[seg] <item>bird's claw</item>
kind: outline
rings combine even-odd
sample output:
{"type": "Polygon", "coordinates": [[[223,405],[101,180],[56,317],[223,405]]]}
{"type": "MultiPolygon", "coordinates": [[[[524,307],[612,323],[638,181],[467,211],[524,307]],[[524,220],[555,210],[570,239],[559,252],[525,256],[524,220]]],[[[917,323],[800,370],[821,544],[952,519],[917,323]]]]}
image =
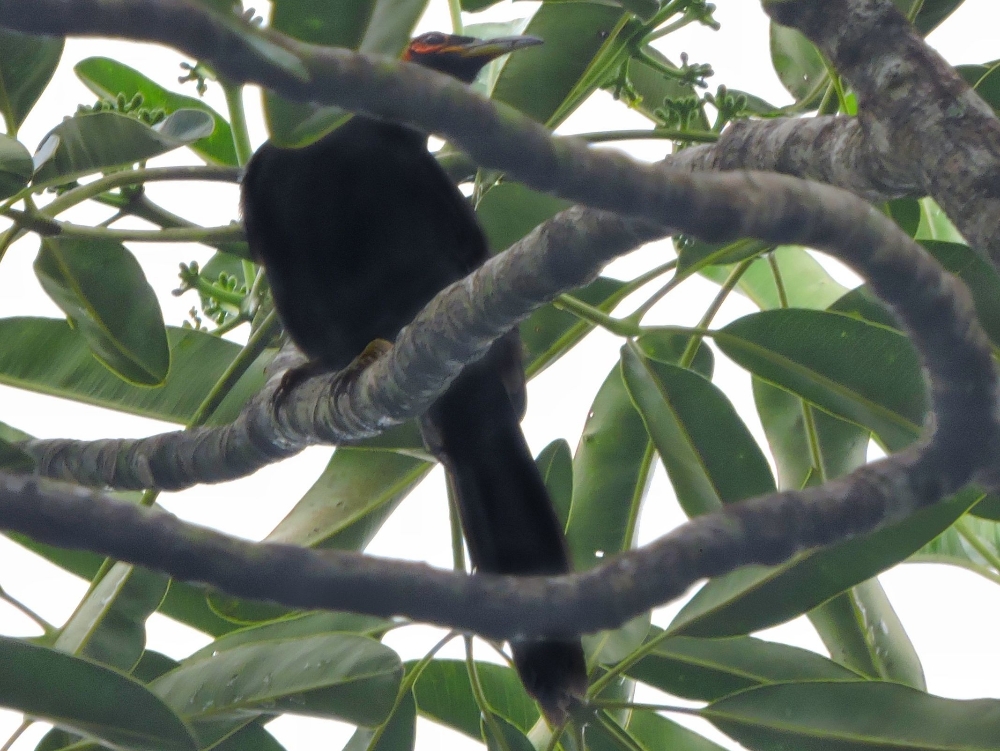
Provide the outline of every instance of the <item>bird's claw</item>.
{"type": "Polygon", "coordinates": [[[371,366],[392,349],[392,344],[384,339],[375,339],[370,342],[361,353],[356,356],[347,366],[340,371],[336,379],[336,388],[341,388],[355,381],[371,366]]]}
{"type": "Polygon", "coordinates": [[[351,378],[355,378],[379,359],[390,352],[392,348],[392,343],[384,339],[379,338],[371,341],[365,348],[344,370],[346,377],[351,378]]]}
{"type": "Polygon", "coordinates": [[[312,376],[331,371],[325,364],[317,360],[311,360],[300,366],[288,369],[283,375],[273,397],[276,405],[280,406],[291,390],[312,376]]]}
{"type": "MultiPolygon", "coordinates": [[[[375,339],[344,368],[339,371],[337,380],[339,385],[356,380],[364,371],[392,349],[392,343],[384,339],[375,339]]],[[[289,392],[303,381],[314,376],[334,372],[330,367],[320,360],[311,360],[303,365],[288,370],[284,373],[274,396],[276,404],[280,405],[287,396],[289,392]]]]}

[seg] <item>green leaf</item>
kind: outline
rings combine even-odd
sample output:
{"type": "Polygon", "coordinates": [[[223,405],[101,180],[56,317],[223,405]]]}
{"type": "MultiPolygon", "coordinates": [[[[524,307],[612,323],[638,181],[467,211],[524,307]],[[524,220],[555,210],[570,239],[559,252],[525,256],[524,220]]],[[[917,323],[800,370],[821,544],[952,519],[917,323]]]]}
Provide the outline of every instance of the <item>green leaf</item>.
{"type": "Polygon", "coordinates": [[[951,525],[982,497],[982,492],[968,488],[949,499],[922,510],[900,522],[873,533],[855,538],[798,556],[790,561],[776,567],[748,566],[727,575],[713,579],[700,590],[678,614],[669,629],[674,633],[694,636],[711,637],[747,634],[787,621],[814,608],[837,594],[904,560],[951,525]]]}
{"type": "Polygon", "coordinates": [[[872,430],[892,450],[903,448],[919,437],[928,405],[926,390],[918,357],[911,343],[901,333],[842,315],[821,311],[791,309],[766,311],[741,318],[715,333],[715,342],[726,355],[758,377],[790,391],[826,411],[872,430]]]}
{"type": "MultiPolygon", "coordinates": [[[[221,618],[208,607],[205,587],[172,580],[158,611],[182,623],[209,634],[218,635],[234,630],[237,626],[221,618]]],[[[17,533],[5,532],[4,536],[66,571],[88,581],[92,579],[101,568],[106,558],[86,551],[74,551],[43,544],[17,533]]],[[[134,502],[138,501],[139,493],[112,493],[113,496],[134,502]]]]}
{"type": "Polygon", "coordinates": [[[16,132],[48,84],[58,65],[64,46],[64,39],[60,37],[30,35],[0,28],[0,111],[6,123],[7,134],[16,132]]]}
{"type": "Polygon", "coordinates": [[[340,719],[356,724],[377,725],[387,717],[394,703],[402,674],[402,666],[395,652],[371,638],[345,633],[335,633],[244,644],[220,652],[187,659],[177,668],[152,682],[149,687],[169,705],[189,720],[211,723],[241,721],[259,714],[276,714],[284,712],[340,719]]]}
{"type": "MultiPolygon", "coordinates": [[[[633,546],[641,506],[645,498],[655,453],[646,432],[640,415],[632,404],[625,386],[620,365],[615,366],[600,388],[589,411],[573,463],[574,484],[572,501],[566,532],[568,545],[576,569],[589,569],[603,559],[633,546]]],[[[649,614],[645,614],[616,629],[586,635],[584,641],[588,656],[599,661],[614,662],[638,647],[648,630],[649,614]]]]}
{"type": "Polygon", "coordinates": [[[919,226],[921,211],[919,202],[912,198],[901,198],[885,202],[885,210],[888,216],[893,219],[902,230],[911,237],[915,235],[919,226]]]}
{"type": "Polygon", "coordinates": [[[62,629],[53,646],[65,652],[84,656],[127,673],[138,663],[143,653],[146,639],[145,624],[147,618],[157,609],[167,590],[168,577],[160,573],[118,562],[111,567],[96,586],[91,589],[62,629]]]}
{"type": "Polygon", "coordinates": [[[10,136],[0,135],[0,199],[5,199],[17,193],[25,187],[31,179],[34,170],[34,166],[31,154],[20,142],[10,136]]]}
{"type": "Polygon", "coordinates": [[[210,635],[217,636],[234,630],[239,626],[222,618],[208,605],[208,590],[206,586],[179,582],[172,579],[167,594],[157,611],[178,621],[210,635]]]}
{"type": "Polygon", "coordinates": [[[639,511],[645,495],[654,453],[640,415],[631,402],[622,377],[620,365],[615,365],[600,388],[590,409],[574,459],[573,472],[574,478],[573,497],[567,529],[567,539],[576,570],[585,570],[597,565],[604,558],[630,548],[633,543],[639,511]]]}
{"type": "Polygon", "coordinates": [[[810,618],[834,660],[868,677],[893,681],[922,690],[927,690],[922,666],[918,655],[879,581],[873,578],[856,586],[827,602],[810,614],[810,618]]]}
{"type": "MultiPolygon", "coordinates": [[[[756,403],[778,470],[782,488],[793,489],[816,485],[844,475],[865,463],[870,432],[850,423],[840,420],[810,406],[794,395],[754,378],[753,389],[756,403]]],[[[892,679],[923,688],[922,670],[915,650],[877,580],[871,579],[813,609],[808,615],[827,648],[837,661],[867,676],[892,679]]]]}
{"type": "Polygon", "coordinates": [[[797,396],[755,377],[752,381],[754,400],[778,471],[779,485],[782,489],[798,489],[844,475],[866,462],[870,432],[854,424],[832,416],[805,403],[797,396]],[[808,429],[810,425],[814,427],[818,457],[813,457],[810,448],[813,441],[808,429]],[[814,465],[815,458],[819,460],[819,466],[814,465]]]}
{"type": "MultiPolygon", "coordinates": [[[[923,0],[914,24],[922,35],[926,36],[939,25],[965,1],[963,0],[923,0]]],[[[907,3],[911,8],[915,0],[894,0],[898,5],[900,2],[907,3]]]]}
{"type": "Polygon", "coordinates": [[[471,13],[478,12],[494,5],[502,0],[461,0],[461,9],[465,12],[469,12],[471,13]]]}
{"type": "Polygon", "coordinates": [[[622,349],[622,371],[626,387],[640,414],[667,471],[681,507],[691,517],[719,510],[723,505],[774,491],[775,483],[766,459],[747,428],[723,392],[702,376],[684,368],[643,357],[637,345],[626,345],[622,349]]]}
{"type": "MultiPolygon", "coordinates": [[[[656,362],[674,365],[678,364],[685,352],[691,338],[686,335],[668,331],[649,329],[645,333],[636,339],[641,355],[656,362]]],[[[714,354],[708,346],[700,346],[691,364],[691,370],[710,380],[714,371],[714,354]]]]}
{"type": "Polygon", "coordinates": [[[616,722],[610,728],[602,722],[593,722],[586,727],[586,739],[588,751],[724,751],[723,748],[692,731],[653,711],[644,709],[636,709],[629,712],[625,729],[621,729],[621,724],[616,722]]]}
{"type": "Polygon", "coordinates": [[[200,140],[211,134],[214,124],[212,116],[200,110],[182,109],[176,111],[158,124],[152,127],[132,117],[114,112],[104,112],[78,115],[66,119],[47,134],[38,151],[42,152],[54,145],[54,150],[35,173],[35,183],[62,181],[67,182],[84,175],[126,167],[200,140]]]}
{"type": "Polygon", "coordinates": [[[213,747],[212,751],[285,751],[284,747],[258,722],[253,722],[243,727],[217,745],[213,747]]]}
{"type": "Polygon", "coordinates": [[[676,240],[678,255],[678,272],[687,275],[711,266],[730,265],[762,253],[772,246],[760,240],[744,239],[722,243],[709,243],[693,237],[682,236],[676,240]]]}
{"type": "Polygon", "coordinates": [[[82,740],[81,736],[67,732],[57,727],[53,727],[46,733],[36,746],[34,751],[59,751],[82,740]]]}
{"type": "Polygon", "coordinates": [[[379,728],[379,738],[375,740],[376,729],[358,728],[342,751],[411,751],[415,745],[416,725],[416,707],[413,692],[409,691],[401,699],[384,726],[379,728]]]}
{"type": "MultiPolygon", "coordinates": [[[[151,418],[182,424],[186,423],[240,351],[238,345],[202,332],[172,327],[167,329],[167,339],[170,346],[171,367],[166,380],[159,388],[151,389],[126,383],[98,363],[91,354],[83,337],[61,320],[20,317],[0,319],[0,383],[151,418]]],[[[263,370],[273,352],[253,364],[213,417],[212,424],[232,421],[246,399],[263,385],[263,370]]]]}
{"type": "MultiPolygon", "coordinates": [[[[837,282],[807,250],[798,246],[780,246],[771,253],[779,272],[787,299],[787,306],[810,309],[824,309],[847,292],[847,288],[837,282]]],[[[754,262],[740,279],[737,290],[763,309],[770,310],[785,307],[777,287],[773,268],[768,258],[764,257],[754,262]]],[[[730,274],[732,265],[723,267],[703,265],[714,258],[710,256],[692,263],[687,269],[687,273],[698,271],[708,278],[721,284],[730,274]]],[[[756,249],[750,245],[756,241],[744,240],[732,244],[734,256],[752,254],[748,251],[756,249]]],[[[723,249],[719,250],[720,255],[730,252],[723,249]]]]}
{"type": "Polygon", "coordinates": [[[921,222],[915,237],[919,241],[930,240],[943,241],[960,244],[964,244],[965,240],[947,215],[931,197],[923,197],[920,201],[922,211],[921,222]]]}
{"type": "Polygon", "coordinates": [[[267,542],[277,542],[312,547],[362,551],[399,504],[433,467],[433,463],[390,451],[338,446],[322,474],[288,514],[266,538],[267,542]]]}
{"type": "Polygon", "coordinates": [[[247,644],[269,641],[288,640],[302,637],[344,632],[371,636],[380,635],[390,627],[391,621],[377,617],[340,612],[310,612],[282,618],[266,623],[232,631],[216,639],[201,649],[191,654],[187,660],[196,660],[207,659],[218,653],[247,644]]]}
{"type": "MultiPolygon", "coordinates": [[[[974,300],[980,323],[995,344],[1000,344],[1000,273],[966,244],[924,239],[920,243],[945,269],[958,277],[968,286],[974,300]]],[[[899,325],[887,307],[864,285],[846,294],[831,305],[830,310],[848,313],[891,328],[899,329],[899,325]]]]}
{"type": "Polygon", "coordinates": [[[996,112],[1000,107],[1000,63],[995,63],[989,66],[959,66],[955,69],[961,74],[968,84],[973,87],[977,94],[996,112]]]}
{"type": "Polygon", "coordinates": [[[977,315],[981,324],[995,344],[1000,344],[1000,275],[994,266],[965,244],[930,240],[923,240],[919,243],[948,271],[956,275],[969,287],[975,303],[977,315]]]}
{"type": "MultiPolygon", "coordinates": [[[[590,65],[592,60],[623,16],[620,8],[592,2],[550,3],[543,4],[533,16],[524,33],[541,38],[545,43],[510,56],[501,72],[493,91],[493,99],[509,104],[540,123],[549,123],[590,65]]],[[[603,81],[595,80],[589,90],[596,88],[603,81]]],[[[559,121],[569,115],[567,111],[560,114],[559,121]]],[[[581,102],[588,91],[575,98],[581,102]]]]}
{"type": "Polygon", "coordinates": [[[487,722],[484,716],[481,722],[481,736],[485,739],[487,751],[535,751],[533,744],[522,731],[496,713],[492,713],[491,722],[487,722]],[[494,726],[499,731],[500,739],[493,732],[494,726]]]}
{"type": "Polygon", "coordinates": [[[159,652],[147,649],[143,652],[139,661],[131,671],[132,676],[144,683],[148,683],[162,675],[179,666],[179,662],[159,652]]]}
{"type": "MultiPolygon", "coordinates": [[[[461,660],[434,659],[424,670],[413,687],[419,713],[465,734],[480,741],[480,712],[473,695],[465,662],[461,660]]],[[[486,699],[494,711],[523,732],[530,730],[540,716],[535,703],[525,692],[515,671],[508,667],[490,663],[476,662],[477,670],[486,699]]]]}
{"type": "Polygon", "coordinates": [[[815,682],[763,686],[727,697],[697,712],[725,733],[750,749],[795,748],[835,749],[839,751],[859,751],[880,748],[937,751],[983,751],[996,748],[996,740],[1000,735],[1000,702],[993,700],[961,701],[936,697],[898,684],[875,682],[815,682]]]}
{"type": "Polygon", "coordinates": [[[239,628],[277,620],[286,617],[295,612],[286,607],[267,601],[247,600],[232,596],[223,592],[209,591],[207,595],[208,606],[220,617],[232,623],[239,628]]]}
{"type": "Polygon", "coordinates": [[[627,728],[628,732],[643,751],[723,751],[723,748],[683,726],[650,710],[637,709],[632,711],[627,728]]]}
{"type": "Polygon", "coordinates": [[[564,439],[556,439],[545,447],[535,460],[543,479],[551,502],[560,521],[561,528],[565,528],[569,515],[572,500],[573,480],[572,454],[568,444],[564,439]]]}
{"type": "MultiPolygon", "coordinates": [[[[824,309],[831,303],[843,295],[848,289],[836,281],[810,252],[799,246],[780,246],[772,252],[785,288],[788,306],[809,309],[824,309]]],[[[763,309],[777,309],[783,307],[770,262],[765,258],[756,261],[740,280],[739,290],[763,309]]]]}
{"type": "Polygon", "coordinates": [[[991,494],[987,496],[975,506],[971,509],[970,513],[978,517],[994,521],[1000,521],[1000,496],[991,494]]]}
{"type": "Polygon", "coordinates": [[[798,30],[771,22],[770,27],[770,43],[772,64],[782,84],[797,102],[807,105],[816,105],[825,88],[819,86],[828,80],[827,71],[820,53],[812,43],[798,30]]]}
{"type": "MultiPolygon", "coordinates": [[[[818,654],[803,649],[746,636],[723,638],[697,638],[678,636],[662,640],[651,653],[626,670],[627,675],[675,696],[696,701],[714,701],[723,697],[755,686],[793,681],[859,679],[857,674],[818,654]]],[[[649,635],[650,639],[659,637],[663,631],[654,626],[649,635]]]]}
{"type": "Polygon", "coordinates": [[[0,705],[109,745],[142,751],[193,751],[197,748],[190,733],[178,716],[139,682],[110,669],[56,650],[8,637],[0,637],[0,659],[5,675],[18,678],[0,682],[0,705]]]}
{"type": "MultiPolygon", "coordinates": [[[[592,325],[552,304],[548,304],[537,310],[518,326],[525,354],[524,359],[525,371],[532,378],[557,360],[593,329],[592,325]]],[[[573,296],[605,312],[609,312],[624,298],[625,284],[617,280],[600,277],[586,287],[573,291],[573,296]]]]}
{"type": "Polygon", "coordinates": [[[29,435],[0,421],[0,469],[11,472],[30,472],[34,470],[35,463],[32,457],[16,445],[22,441],[30,439],[29,435]]]}
{"type": "Polygon", "coordinates": [[[524,237],[537,226],[572,205],[571,202],[529,189],[522,184],[514,182],[501,182],[486,192],[476,207],[477,218],[487,238],[491,252],[498,253],[524,237]]]}
{"type": "MultiPolygon", "coordinates": [[[[616,629],[583,635],[582,642],[587,656],[588,664],[613,665],[626,658],[642,645],[648,635],[651,623],[651,613],[645,613],[635,617],[616,629]]],[[[628,696],[618,698],[628,699],[631,695],[632,686],[627,686],[628,696]]]]}
{"type": "Polygon", "coordinates": [[[211,134],[190,144],[191,149],[211,163],[236,166],[237,160],[231,127],[223,117],[200,99],[170,91],[133,68],[107,57],[91,57],[81,61],[74,66],[74,71],[87,88],[103,99],[114,100],[121,93],[130,101],[135,94],[142,94],[143,106],[152,109],[159,108],[170,114],[181,109],[201,110],[209,115],[215,124],[211,134]]]}
{"type": "Polygon", "coordinates": [[[846,293],[827,308],[832,312],[841,313],[889,328],[898,329],[899,324],[892,313],[870,289],[867,285],[862,285],[846,293]]]}
{"type": "Polygon", "coordinates": [[[95,357],[124,379],[138,385],[153,386],[163,384],[170,365],[170,351],[163,319],[155,293],[134,256],[120,243],[108,240],[43,237],[40,251],[34,263],[35,273],[46,292],[65,313],[73,326],[82,333],[95,357]]]}
{"type": "MultiPolygon", "coordinates": [[[[271,27],[295,38],[312,44],[342,47],[395,58],[405,48],[414,26],[426,7],[428,0],[341,0],[333,3],[322,0],[278,0],[272,3],[271,27]]],[[[270,92],[265,92],[264,101],[268,129],[273,141],[284,146],[304,145],[343,122],[349,113],[341,108],[287,101],[270,92]]]]}
{"type": "Polygon", "coordinates": [[[995,583],[1000,579],[1000,524],[993,520],[967,516],[923,547],[912,556],[908,561],[946,564],[961,567],[977,573],[995,583]]]}
{"type": "MultiPolygon", "coordinates": [[[[990,65],[979,65],[967,64],[954,66],[954,69],[970,87],[974,87],[991,68],[998,63],[994,63],[990,65]]],[[[987,97],[980,94],[981,97],[989,103],[987,97]]]]}

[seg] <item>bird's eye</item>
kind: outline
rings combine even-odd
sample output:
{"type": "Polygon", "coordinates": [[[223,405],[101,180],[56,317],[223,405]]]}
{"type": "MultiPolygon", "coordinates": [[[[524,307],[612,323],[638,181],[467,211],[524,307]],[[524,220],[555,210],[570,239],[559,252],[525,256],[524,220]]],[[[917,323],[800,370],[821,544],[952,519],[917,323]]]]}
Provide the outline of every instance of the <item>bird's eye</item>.
{"type": "Polygon", "coordinates": [[[422,36],[419,41],[428,46],[436,46],[443,45],[446,41],[444,34],[436,32],[431,32],[422,36]]]}

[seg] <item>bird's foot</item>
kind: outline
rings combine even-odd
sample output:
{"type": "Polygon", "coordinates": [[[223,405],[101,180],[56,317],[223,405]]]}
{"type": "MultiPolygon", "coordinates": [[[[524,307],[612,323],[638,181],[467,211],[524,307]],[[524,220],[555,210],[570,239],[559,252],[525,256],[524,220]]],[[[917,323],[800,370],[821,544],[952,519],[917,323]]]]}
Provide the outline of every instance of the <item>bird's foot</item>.
{"type": "Polygon", "coordinates": [[[274,401],[277,406],[281,405],[291,390],[310,377],[331,371],[321,360],[311,360],[300,366],[288,369],[283,375],[274,395],[274,401]]]}
{"type": "Polygon", "coordinates": [[[382,357],[391,351],[392,347],[391,342],[380,338],[371,341],[360,354],[355,357],[351,362],[338,373],[334,387],[339,390],[355,381],[370,367],[382,357]]]}
{"type": "Polygon", "coordinates": [[[390,352],[392,348],[392,343],[384,339],[379,338],[371,341],[365,348],[343,371],[345,379],[350,380],[356,379],[365,370],[372,365],[379,359],[390,352]]]}
{"type": "Polygon", "coordinates": [[[276,404],[280,405],[287,396],[289,392],[303,381],[311,377],[328,373],[338,372],[338,384],[350,383],[358,378],[363,372],[380,358],[391,350],[392,344],[384,339],[375,339],[345,367],[337,372],[320,360],[311,360],[301,366],[287,370],[284,374],[274,396],[276,404]]]}

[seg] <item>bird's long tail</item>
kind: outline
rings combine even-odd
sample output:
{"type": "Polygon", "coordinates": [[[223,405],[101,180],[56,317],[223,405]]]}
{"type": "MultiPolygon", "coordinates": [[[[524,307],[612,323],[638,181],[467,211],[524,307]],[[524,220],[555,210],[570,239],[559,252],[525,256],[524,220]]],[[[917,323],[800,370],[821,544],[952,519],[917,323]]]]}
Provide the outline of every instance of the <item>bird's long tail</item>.
{"type": "MultiPolygon", "coordinates": [[[[539,472],[522,433],[517,414],[496,368],[481,362],[467,368],[427,414],[424,429],[429,442],[449,470],[471,559],[477,570],[490,573],[521,575],[566,573],[571,567],[564,535],[539,472]]],[[[568,710],[586,694],[587,682],[585,658],[579,638],[511,642],[514,661],[525,688],[538,701],[551,723],[562,723],[568,710]]]]}

